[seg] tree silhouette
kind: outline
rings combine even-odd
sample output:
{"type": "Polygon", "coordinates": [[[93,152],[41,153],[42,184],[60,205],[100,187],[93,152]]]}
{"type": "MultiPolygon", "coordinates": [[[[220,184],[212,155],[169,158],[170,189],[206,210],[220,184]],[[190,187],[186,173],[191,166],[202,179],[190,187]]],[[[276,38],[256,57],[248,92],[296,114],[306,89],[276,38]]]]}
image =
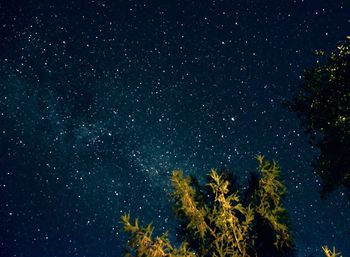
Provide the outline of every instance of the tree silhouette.
{"type": "Polygon", "coordinates": [[[300,90],[294,97],[290,104],[291,110],[295,112],[300,120],[302,127],[309,136],[311,144],[320,150],[320,154],[318,158],[313,164],[315,173],[321,178],[321,195],[325,196],[330,192],[342,185],[350,191],[350,84],[350,37],[347,37],[347,41],[337,47],[337,51],[326,57],[323,51],[316,51],[320,59],[314,67],[305,71],[304,78],[304,82],[300,90]]]}

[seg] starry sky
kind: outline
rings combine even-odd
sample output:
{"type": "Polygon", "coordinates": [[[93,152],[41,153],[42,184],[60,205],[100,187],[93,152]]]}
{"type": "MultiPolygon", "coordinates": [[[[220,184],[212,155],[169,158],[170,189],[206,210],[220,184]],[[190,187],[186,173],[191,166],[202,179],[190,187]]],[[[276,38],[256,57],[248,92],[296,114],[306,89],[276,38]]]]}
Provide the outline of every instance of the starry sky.
{"type": "Polygon", "coordinates": [[[322,256],[321,245],[337,246],[345,255],[350,252],[350,202],[341,188],[324,201],[319,198],[319,180],[312,172],[310,162],[319,153],[308,144],[295,115],[282,106],[302,84],[303,69],[315,65],[315,49],[330,51],[350,33],[350,2],[338,0],[254,0],[151,1],[139,0],[61,0],[0,1],[0,256],[58,256],[120,256],[127,239],[118,223],[122,213],[131,211],[132,217],[138,216],[143,224],[153,221],[157,234],[169,229],[171,240],[176,241],[174,232],[177,225],[172,214],[169,199],[169,176],[174,168],[182,168],[186,174],[194,173],[202,182],[210,168],[226,166],[236,173],[244,186],[248,175],[256,170],[257,163],[254,157],[260,153],[277,160],[282,168],[282,176],[288,189],[285,205],[289,212],[299,257],[310,256],[322,256]]]}

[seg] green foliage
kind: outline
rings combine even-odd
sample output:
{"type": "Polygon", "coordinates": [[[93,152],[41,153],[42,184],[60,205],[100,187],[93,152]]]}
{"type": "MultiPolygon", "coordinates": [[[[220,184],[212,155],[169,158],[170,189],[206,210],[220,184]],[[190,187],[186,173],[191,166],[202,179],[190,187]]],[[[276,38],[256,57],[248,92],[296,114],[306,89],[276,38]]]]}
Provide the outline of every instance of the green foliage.
{"type": "Polygon", "coordinates": [[[256,211],[264,218],[266,219],[273,228],[275,240],[274,244],[278,248],[282,248],[284,245],[288,247],[292,247],[292,240],[289,233],[287,225],[283,219],[286,214],[286,210],[282,207],[282,198],[286,192],[286,189],[279,179],[280,169],[278,165],[274,162],[264,161],[263,156],[258,156],[259,166],[262,176],[259,182],[259,188],[257,192],[257,196],[259,199],[259,203],[256,207],[256,211]]]}
{"type": "Polygon", "coordinates": [[[329,246],[323,246],[322,248],[326,256],[327,257],[337,257],[337,256],[341,257],[343,256],[339,254],[341,253],[337,253],[335,247],[333,247],[333,251],[332,251],[327,247],[329,246]]]}
{"type": "Polygon", "coordinates": [[[174,170],[172,176],[171,181],[174,188],[173,196],[177,201],[177,213],[181,212],[187,217],[189,221],[187,227],[189,229],[194,231],[195,236],[199,235],[199,237],[203,239],[207,230],[209,229],[205,221],[205,217],[208,212],[207,206],[203,205],[203,207],[199,208],[197,203],[195,199],[195,191],[190,185],[190,177],[183,178],[183,171],[174,170]]]}
{"type": "Polygon", "coordinates": [[[131,233],[131,238],[129,242],[130,250],[125,256],[126,257],[136,256],[143,257],[195,257],[196,255],[192,252],[187,249],[187,244],[183,243],[179,248],[172,247],[166,234],[161,235],[160,237],[152,238],[152,234],[154,229],[150,224],[145,227],[140,227],[136,218],[133,226],[130,222],[130,214],[124,214],[121,218],[121,222],[124,227],[124,231],[131,233]]]}
{"type": "Polygon", "coordinates": [[[282,204],[282,198],[285,193],[286,189],[280,180],[280,169],[276,162],[266,161],[263,156],[258,156],[259,166],[259,183],[247,199],[241,201],[238,190],[233,191],[227,178],[227,174],[218,174],[216,170],[211,170],[206,188],[210,193],[210,199],[205,197],[205,190],[195,183],[188,177],[184,177],[183,172],[175,169],[170,180],[173,187],[172,197],[175,203],[175,213],[184,225],[183,230],[184,239],[189,239],[189,243],[185,241],[179,249],[172,248],[166,234],[152,239],[153,226],[149,225],[145,227],[140,227],[136,218],[134,226],[130,222],[130,215],[122,215],[122,221],[125,231],[131,234],[129,245],[130,250],[127,256],[202,256],[220,257],[229,256],[242,257],[257,256],[261,257],[288,256],[293,255],[293,242],[287,225],[286,212],[282,204]],[[187,248],[188,243],[192,251],[187,248]]]}
{"type": "Polygon", "coordinates": [[[320,157],[314,162],[315,172],[320,176],[322,184],[322,196],[330,192],[339,186],[343,185],[350,190],[350,88],[350,37],[348,37],[345,43],[338,46],[337,51],[326,57],[324,51],[317,51],[316,53],[319,57],[315,67],[305,71],[303,85],[290,104],[291,109],[297,114],[301,122],[303,128],[310,137],[310,143],[315,146],[320,150],[320,157]]]}

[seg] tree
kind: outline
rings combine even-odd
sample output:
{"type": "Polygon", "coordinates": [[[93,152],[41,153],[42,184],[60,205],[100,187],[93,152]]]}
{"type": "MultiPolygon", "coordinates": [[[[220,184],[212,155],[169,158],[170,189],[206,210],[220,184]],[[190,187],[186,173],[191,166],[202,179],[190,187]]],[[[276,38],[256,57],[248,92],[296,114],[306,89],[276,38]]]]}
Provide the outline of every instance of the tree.
{"type": "Polygon", "coordinates": [[[302,127],[310,138],[310,143],[314,146],[318,148],[320,152],[319,156],[313,163],[315,173],[321,178],[321,195],[326,196],[327,194],[340,186],[344,186],[348,190],[350,190],[350,88],[350,37],[347,37],[347,41],[337,47],[337,51],[326,57],[323,51],[316,52],[320,59],[319,59],[314,67],[305,71],[304,76],[304,82],[301,88],[295,95],[290,104],[291,110],[295,112],[300,120],[302,127]]]}
{"type": "Polygon", "coordinates": [[[335,247],[333,247],[333,251],[332,251],[327,247],[329,246],[323,246],[322,248],[326,256],[327,257],[342,257],[341,253],[337,252],[336,251],[335,247]]]}
{"type": "Polygon", "coordinates": [[[176,170],[172,173],[171,182],[173,189],[171,196],[174,201],[174,207],[175,213],[182,223],[182,237],[183,243],[178,249],[172,246],[166,234],[152,238],[154,227],[150,226],[140,227],[136,218],[134,225],[130,223],[130,214],[124,214],[121,220],[125,231],[130,233],[129,247],[126,256],[141,256],[154,257],[167,256],[171,257],[180,256],[222,257],[226,256],[245,257],[253,256],[264,257],[294,256],[294,245],[288,225],[288,218],[282,202],[286,189],[280,179],[280,169],[278,163],[265,160],[263,156],[258,156],[259,165],[258,172],[258,179],[253,180],[254,189],[240,196],[238,190],[234,190],[227,178],[233,177],[225,173],[218,174],[214,169],[210,172],[207,185],[203,187],[189,177],[185,177],[182,171],[176,170]]]}

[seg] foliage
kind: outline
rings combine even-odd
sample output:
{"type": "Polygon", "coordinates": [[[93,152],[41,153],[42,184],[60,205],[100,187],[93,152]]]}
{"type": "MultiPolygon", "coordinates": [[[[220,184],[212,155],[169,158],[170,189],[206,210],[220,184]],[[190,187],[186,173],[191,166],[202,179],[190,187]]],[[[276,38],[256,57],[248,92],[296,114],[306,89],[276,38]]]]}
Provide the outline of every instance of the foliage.
{"type": "Polygon", "coordinates": [[[336,256],[343,257],[339,254],[341,253],[337,253],[335,247],[333,247],[333,251],[332,251],[327,247],[329,246],[323,246],[322,248],[326,256],[327,257],[338,257],[336,256]]]}
{"type": "Polygon", "coordinates": [[[152,238],[152,234],[154,229],[150,224],[145,227],[140,227],[138,223],[138,219],[135,219],[135,223],[133,226],[130,222],[130,214],[124,214],[121,218],[122,222],[124,226],[124,230],[132,234],[129,244],[131,248],[135,249],[134,253],[130,252],[124,256],[135,256],[132,254],[136,254],[138,256],[157,257],[161,257],[165,256],[170,257],[192,257],[196,256],[194,253],[189,251],[187,247],[186,243],[182,244],[178,249],[173,247],[172,247],[166,234],[161,235],[160,237],[152,238]]]}
{"type": "Polygon", "coordinates": [[[257,191],[258,203],[256,207],[257,214],[258,212],[262,218],[266,219],[273,228],[274,234],[275,239],[274,244],[278,249],[282,249],[284,246],[289,247],[291,246],[292,242],[285,219],[286,219],[286,211],[282,205],[282,198],[286,192],[286,188],[279,179],[280,169],[278,165],[274,162],[264,161],[263,156],[258,156],[259,164],[259,169],[262,174],[262,176],[259,182],[259,188],[257,191]]]}
{"type": "Polygon", "coordinates": [[[346,42],[338,46],[337,51],[329,55],[325,61],[325,54],[322,50],[316,52],[320,59],[314,67],[305,71],[303,85],[299,92],[295,95],[290,105],[291,109],[295,112],[301,121],[301,125],[310,138],[310,143],[315,146],[320,150],[320,155],[314,162],[315,173],[320,176],[322,184],[322,188],[321,192],[323,196],[342,185],[350,191],[350,83],[350,37],[347,37],[346,42]]]}
{"type": "Polygon", "coordinates": [[[175,213],[183,224],[183,243],[178,250],[171,246],[166,234],[152,239],[153,226],[149,225],[145,227],[139,227],[137,218],[133,226],[130,222],[130,215],[126,214],[122,216],[122,221],[125,231],[131,233],[131,238],[129,242],[129,253],[125,256],[202,256],[220,257],[229,256],[242,257],[257,256],[261,257],[288,256],[293,255],[293,249],[294,245],[287,224],[286,212],[282,204],[282,198],[287,190],[280,180],[280,169],[276,162],[266,161],[263,156],[258,156],[259,166],[259,179],[256,188],[242,200],[238,190],[232,192],[232,187],[227,179],[228,175],[224,173],[218,174],[216,170],[211,170],[208,183],[205,189],[192,181],[189,177],[185,177],[182,171],[176,170],[172,173],[171,182],[173,188],[172,197],[175,203],[175,213]],[[188,250],[187,246],[193,250],[188,250]]]}

